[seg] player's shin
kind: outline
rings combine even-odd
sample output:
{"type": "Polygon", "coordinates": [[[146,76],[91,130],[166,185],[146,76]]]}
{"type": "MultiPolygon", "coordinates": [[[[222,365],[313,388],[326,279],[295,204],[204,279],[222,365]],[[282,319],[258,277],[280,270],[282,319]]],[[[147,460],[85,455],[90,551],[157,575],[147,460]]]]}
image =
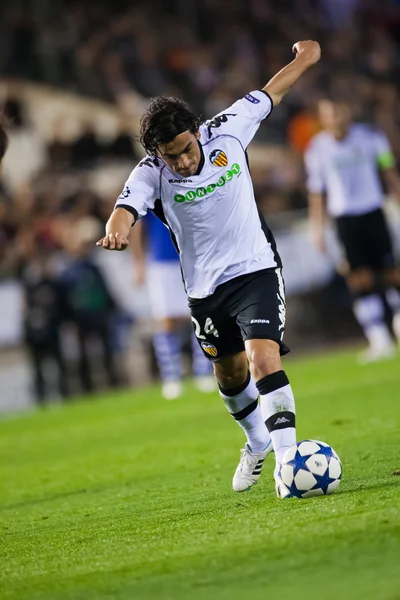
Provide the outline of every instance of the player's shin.
{"type": "Polygon", "coordinates": [[[245,432],[250,449],[253,454],[259,453],[266,449],[270,442],[270,436],[263,419],[258,401],[258,392],[257,387],[249,373],[246,380],[240,387],[229,389],[220,388],[220,395],[223,400],[228,411],[238,424],[245,432]]]}
{"type": "Polygon", "coordinates": [[[294,398],[290,384],[286,374],[282,369],[259,380],[256,385],[260,395],[260,402],[262,417],[265,424],[269,431],[277,461],[281,462],[284,454],[287,449],[296,443],[295,416],[295,405],[294,398]]]}

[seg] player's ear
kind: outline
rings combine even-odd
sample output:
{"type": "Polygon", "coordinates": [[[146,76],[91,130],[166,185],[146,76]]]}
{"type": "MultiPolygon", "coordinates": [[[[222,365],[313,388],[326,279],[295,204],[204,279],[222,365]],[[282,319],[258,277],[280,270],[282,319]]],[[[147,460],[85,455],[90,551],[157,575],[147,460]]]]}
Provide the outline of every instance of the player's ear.
{"type": "Polygon", "coordinates": [[[198,141],[200,138],[200,131],[198,130],[195,132],[195,136],[198,141]]]}

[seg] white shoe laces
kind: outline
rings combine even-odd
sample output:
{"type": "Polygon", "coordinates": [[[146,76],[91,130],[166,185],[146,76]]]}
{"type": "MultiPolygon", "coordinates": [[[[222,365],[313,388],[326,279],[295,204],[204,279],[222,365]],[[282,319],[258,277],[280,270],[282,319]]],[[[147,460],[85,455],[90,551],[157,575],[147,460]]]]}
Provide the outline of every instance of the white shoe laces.
{"type": "Polygon", "coordinates": [[[240,452],[241,452],[241,458],[238,467],[237,472],[242,473],[248,471],[251,475],[259,459],[259,454],[254,455],[250,453],[247,448],[243,448],[240,452]]]}

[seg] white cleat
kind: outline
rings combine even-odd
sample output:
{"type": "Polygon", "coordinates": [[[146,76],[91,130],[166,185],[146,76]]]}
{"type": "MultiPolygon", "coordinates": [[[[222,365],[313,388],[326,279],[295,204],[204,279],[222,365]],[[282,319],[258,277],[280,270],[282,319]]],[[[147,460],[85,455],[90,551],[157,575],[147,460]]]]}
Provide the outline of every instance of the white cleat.
{"type": "Polygon", "coordinates": [[[390,359],[394,357],[396,352],[393,343],[384,347],[379,347],[369,346],[366,350],[359,354],[358,359],[359,364],[363,365],[384,360],[390,359]]]}
{"type": "Polygon", "coordinates": [[[270,442],[266,448],[259,453],[253,454],[250,448],[247,444],[241,451],[241,458],[238,466],[235,472],[232,483],[233,490],[236,492],[243,492],[248,490],[257,483],[260,476],[262,467],[265,459],[272,450],[272,442],[270,442]]]}
{"type": "Polygon", "coordinates": [[[204,376],[196,376],[194,382],[196,387],[200,392],[205,393],[211,393],[217,391],[217,386],[215,378],[213,375],[206,375],[204,376]]]}
{"type": "Polygon", "coordinates": [[[170,380],[172,381],[167,381],[163,383],[162,388],[162,394],[165,400],[174,400],[181,396],[183,391],[182,381],[170,380]]]}
{"type": "Polygon", "coordinates": [[[275,485],[276,494],[277,498],[281,499],[285,498],[289,498],[293,497],[290,491],[285,485],[282,480],[280,474],[280,470],[281,466],[277,461],[274,473],[275,485]]]}

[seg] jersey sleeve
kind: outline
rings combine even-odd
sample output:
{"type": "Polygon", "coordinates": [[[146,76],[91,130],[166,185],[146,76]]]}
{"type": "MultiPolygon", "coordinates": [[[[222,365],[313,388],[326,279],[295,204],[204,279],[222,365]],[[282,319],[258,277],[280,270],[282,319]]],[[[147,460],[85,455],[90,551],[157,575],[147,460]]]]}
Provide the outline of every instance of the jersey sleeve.
{"type": "Polygon", "coordinates": [[[260,90],[256,90],[249,93],[241,99],[237,101],[228,108],[216,116],[205,124],[208,131],[208,137],[215,136],[219,134],[228,134],[237,138],[245,149],[253,138],[259,127],[261,122],[268,117],[273,108],[273,104],[269,94],[260,90]]]}
{"type": "Polygon", "coordinates": [[[118,198],[114,208],[124,208],[130,212],[138,219],[145,216],[148,210],[153,209],[158,192],[159,182],[159,171],[151,158],[145,158],[134,168],[126,182],[124,187],[118,198]]]}
{"type": "Polygon", "coordinates": [[[306,176],[306,184],[308,192],[316,194],[325,192],[325,186],[322,166],[321,157],[317,144],[311,142],[305,153],[304,157],[306,176]]]}
{"type": "Polygon", "coordinates": [[[387,137],[384,133],[380,131],[376,131],[374,137],[374,150],[379,168],[383,170],[389,169],[395,167],[395,159],[391,148],[390,143],[387,137]]]}

